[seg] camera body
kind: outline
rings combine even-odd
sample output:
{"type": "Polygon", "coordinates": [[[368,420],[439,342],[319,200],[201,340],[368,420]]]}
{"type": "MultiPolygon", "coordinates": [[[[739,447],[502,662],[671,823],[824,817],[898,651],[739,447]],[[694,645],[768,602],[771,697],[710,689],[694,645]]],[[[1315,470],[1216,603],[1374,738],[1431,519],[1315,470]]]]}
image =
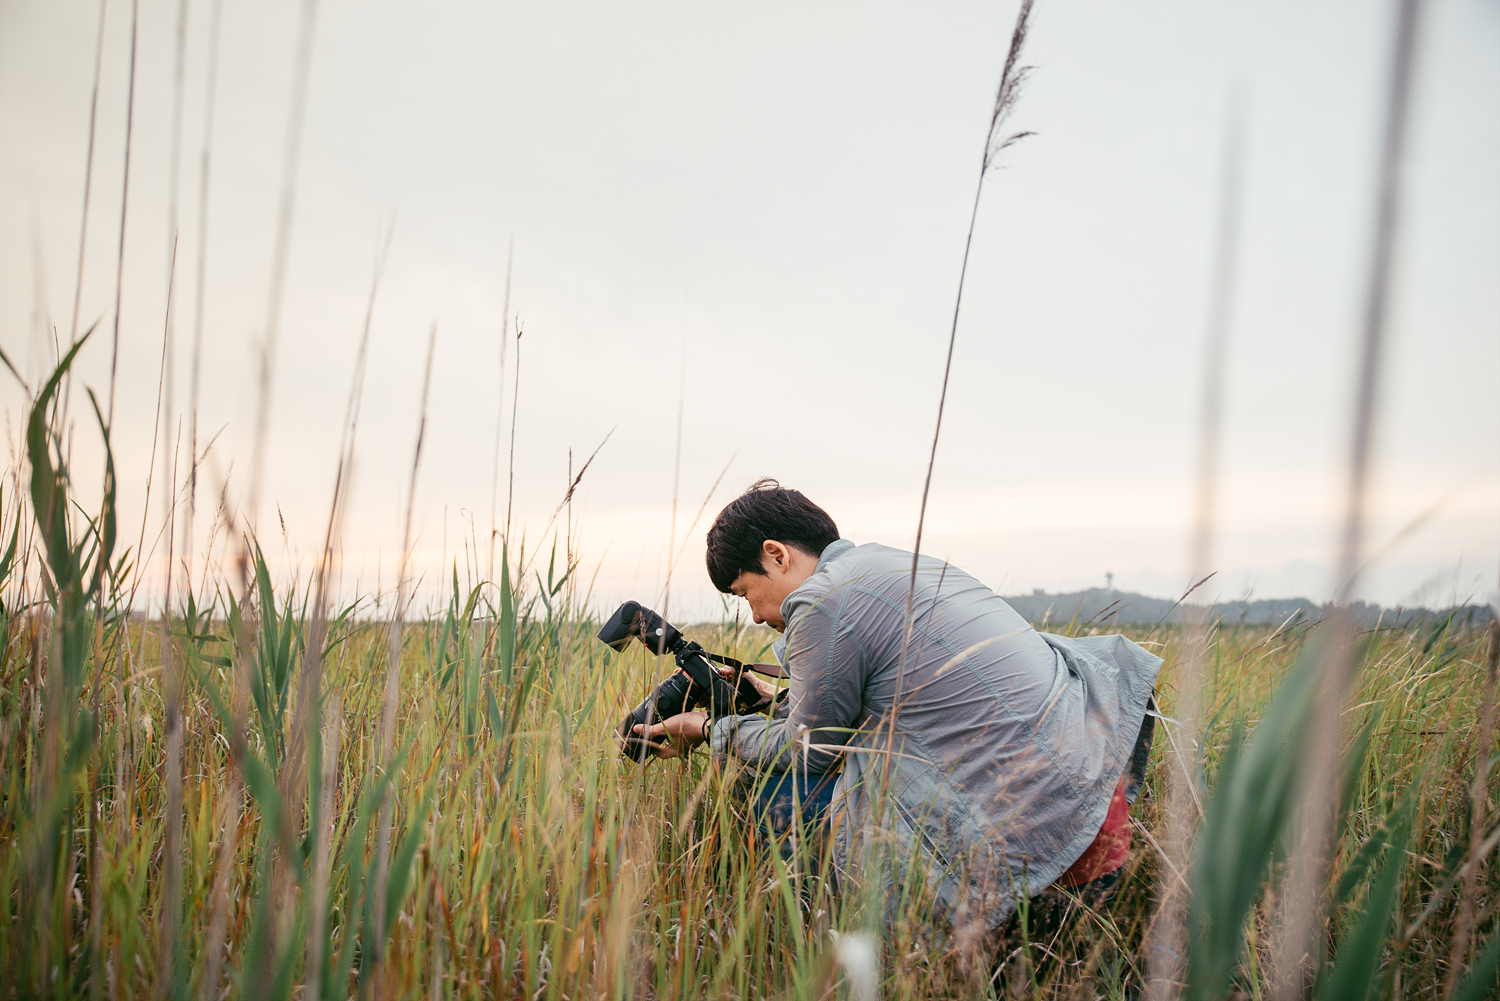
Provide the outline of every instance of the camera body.
{"type": "Polygon", "coordinates": [[[689,641],[660,615],[632,600],[622,604],[600,630],[597,638],[619,652],[636,639],[660,655],[671,654],[679,669],[656,685],[648,696],[622,720],[617,730],[624,757],[643,762],[661,742],[653,742],[635,734],[633,728],[639,724],[648,725],[705,706],[711,717],[757,713],[770,704],[745,675],[743,663],[710,653],[695,642],[689,641]],[[712,660],[735,668],[733,684],[713,667],[712,660]]]}

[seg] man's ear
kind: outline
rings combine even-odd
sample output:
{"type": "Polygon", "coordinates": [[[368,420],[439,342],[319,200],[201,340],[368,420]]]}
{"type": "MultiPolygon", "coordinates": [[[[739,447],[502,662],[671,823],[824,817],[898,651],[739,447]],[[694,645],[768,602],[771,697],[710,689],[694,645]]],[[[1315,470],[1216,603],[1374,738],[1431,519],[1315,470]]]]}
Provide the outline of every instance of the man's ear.
{"type": "Polygon", "coordinates": [[[762,549],[762,564],[768,571],[775,567],[783,571],[790,567],[791,560],[788,548],[779,541],[768,539],[763,542],[762,549]]]}

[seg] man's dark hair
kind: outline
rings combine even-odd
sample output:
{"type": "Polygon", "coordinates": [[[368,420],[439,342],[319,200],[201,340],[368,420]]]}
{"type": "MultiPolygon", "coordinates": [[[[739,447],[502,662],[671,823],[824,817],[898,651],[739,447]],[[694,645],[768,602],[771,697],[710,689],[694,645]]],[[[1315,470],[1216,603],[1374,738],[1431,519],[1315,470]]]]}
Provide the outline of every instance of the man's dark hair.
{"type": "Polygon", "coordinates": [[[743,571],[765,575],[761,562],[763,542],[773,540],[817,558],[826,546],[839,539],[837,526],[829,515],[799,491],[782,488],[776,479],[761,478],[722,510],[707,533],[706,562],[711,581],[722,592],[728,593],[732,583],[743,571]]]}

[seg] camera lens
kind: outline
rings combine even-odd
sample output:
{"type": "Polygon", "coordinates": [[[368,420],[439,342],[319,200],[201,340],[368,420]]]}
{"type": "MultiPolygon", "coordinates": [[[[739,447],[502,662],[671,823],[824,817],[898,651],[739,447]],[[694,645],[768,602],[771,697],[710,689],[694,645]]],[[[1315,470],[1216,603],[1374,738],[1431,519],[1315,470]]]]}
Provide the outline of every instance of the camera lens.
{"type": "Polygon", "coordinates": [[[696,691],[690,679],[682,672],[675,672],[655,687],[649,696],[627,714],[616,731],[622,742],[622,755],[633,760],[643,761],[649,754],[652,743],[633,732],[634,725],[649,725],[693,709],[697,703],[696,691]]]}

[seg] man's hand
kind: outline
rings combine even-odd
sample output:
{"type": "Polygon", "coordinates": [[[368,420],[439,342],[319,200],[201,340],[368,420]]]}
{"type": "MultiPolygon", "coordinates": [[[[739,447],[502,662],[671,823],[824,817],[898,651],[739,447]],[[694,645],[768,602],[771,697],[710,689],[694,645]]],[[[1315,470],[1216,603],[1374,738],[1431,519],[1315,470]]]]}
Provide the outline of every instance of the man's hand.
{"type": "Polygon", "coordinates": [[[693,711],[672,716],[661,722],[647,726],[638,723],[633,729],[636,735],[652,742],[652,755],[661,758],[674,758],[686,756],[693,748],[704,742],[708,716],[705,712],[693,711]],[[663,737],[667,737],[670,742],[659,746],[653,743],[663,737]]]}
{"type": "MultiPolygon", "coordinates": [[[[763,701],[773,699],[779,690],[775,684],[760,677],[747,666],[744,671],[742,676],[751,683],[760,695],[763,701]]],[[[735,669],[724,664],[716,669],[720,675],[733,685],[735,681],[735,669]]]]}

